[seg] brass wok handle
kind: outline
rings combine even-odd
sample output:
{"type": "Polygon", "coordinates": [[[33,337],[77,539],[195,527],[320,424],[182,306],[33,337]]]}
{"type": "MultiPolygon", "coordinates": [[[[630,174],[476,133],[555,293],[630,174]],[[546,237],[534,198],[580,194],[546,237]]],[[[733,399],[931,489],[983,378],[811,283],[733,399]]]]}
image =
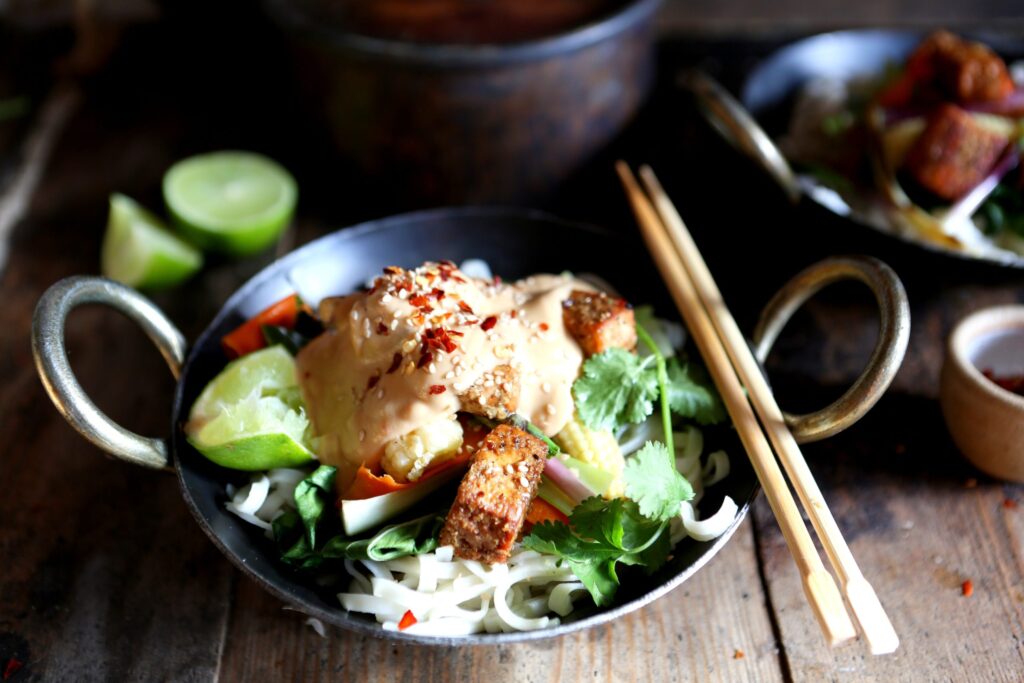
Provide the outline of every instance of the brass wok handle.
{"type": "Polygon", "coordinates": [[[695,95],[701,111],[708,121],[732,146],[752,159],[762,167],[781,188],[793,203],[799,202],[802,191],[793,170],[779,148],[740,102],[738,101],[713,78],[701,70],[693,69],[684,72],[678,81],[695,95]]]}
{"type": "Polygon", "coordinates": [[[880,324],[877,342],[863,372],[840,398],[821,410],[801,415],[782,412],[797,442],[805,443],[824,439],[846,429],[862,417],[879,399],[895,377],[907,349],[910,327],[909,305],[905,290],[897,275],[889,266],[875,258],[864,256],[844,256],[825,259],[803,270],[787,283],[766,305],[753,335],[754,355],[763,366],[773,344],[793,313],[812,296],[827,285],[846,279],[859,280],[871,289],[879,308],[880,324]]]}
{"type": "Polygon", "coordinates": [[[141,436],[118,425],[95,405],[78,382],[69,363],[65,341],[65,325],[68,314],[81,304],[101,304],[120,311],[139,325],[162,354],[175,378],[179,377],[186,353],[186,342],[181,333],[153,303],[131,288],[104,278],[79,276],[63,279],[49,288],[37,304],[33,317],[32,346],[35,363],[45,389],[62,415],[79,433],[98,447],[123,460],[149,468],[164,469],[169,465],[169,450],[166,440],[141,436]]]}

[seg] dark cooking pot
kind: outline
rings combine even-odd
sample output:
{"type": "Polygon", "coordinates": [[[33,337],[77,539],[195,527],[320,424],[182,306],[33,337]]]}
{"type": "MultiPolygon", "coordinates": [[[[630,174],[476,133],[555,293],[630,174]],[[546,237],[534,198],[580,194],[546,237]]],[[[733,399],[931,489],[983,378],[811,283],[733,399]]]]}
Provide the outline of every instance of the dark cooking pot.
{"type": "MultiPolygon", "coordinates": [[[[669,563],[644,581],[624,581],[614,605],[605,609],[582,606],[556,628],[540,631],[437,638],[382,630],[372,619],[342,610],[333,594],[299,579],[278,561],[276,548],[259,530],[225,510],[227,483],[243,484],[249,475],[214,466],[188,444],[181,426],[200,391],[226,364],[218,339],[249,317],[293,291],[312,304],[326,296],[356,290],[386,265],[414,266],[431,259],[486,258],[496,273],[513,278],[536,272],[590,272],[604,275],[631,301],[653,303],[662,313],[673,310],[651,261],[638,240],[528,212],[473,208],[415,213],[372,222],[320,238],[268,266],[233,295],[186,355],[186,342],[170,321],[147,299],[125,286],[99,277],[72,277],[54,284],[38,303],[33,324],[33,353],[46,390],[67,420],[88,440],[118,457],[143,466],[177,471],[183,497],[202,528],[233,563],[275,596],[329,623],[373,635],[432,644],[502,643],[548,637],[603,623],[642,606],[686,580],[726,543],[758,491],[756,479],[739,443],[728,428],[720,435],[733,455],[730,476],[707,491],[701,506],[714,511],[728,494],[742,509],[728,532],[711,542],[684,541],[677,546],[669,563]],[[94,302],[115,308],[139,323],[163,354],[178,381],[172,412],[170,439],[141,437],[116,425],[94,405],[73,376],[64,344],[65,319],[73,307],[94,302]]],[[[782,325],[802,302],[827,283],[846,278],[859,280],[871,287],[880,306],[882,323],[875,351],[863,376],[841,400],[811,416],[786,416],[795,434],[804,441],[822,438],[853,423],[877,400],[895,374],[906,346],[908,327],[906,297],[895,273],[875,259],[850,257],[825,260],[798,275],[768,304],[754,338],[757,356],[763,360],[782,325]]]]}
{"type": "Polygon", "coordinates": [[[315,12],[324,2],[264,0],[265,10],[290,38],[297,76],[309,109],[324,122],[338,149],[368,175],[382,177],[401,199],[413,204],[504,202],[528,199],[548,192],[614,137],[633,116],[651,88],[653,73],[653,14],[661,0],[626,0],[607,15],[571,30],[527,42],[496,44],[438,44],[385,39],[349,32],[339,19],[332,22],[315,12]]]}

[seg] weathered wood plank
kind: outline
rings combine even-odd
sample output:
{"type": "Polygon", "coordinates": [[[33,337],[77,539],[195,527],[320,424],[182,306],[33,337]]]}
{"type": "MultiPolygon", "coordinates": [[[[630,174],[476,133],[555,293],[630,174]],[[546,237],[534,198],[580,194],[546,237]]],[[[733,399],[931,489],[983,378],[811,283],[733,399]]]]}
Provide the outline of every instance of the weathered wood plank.
{"type": "Polygon", "coordinates": [[[653,604],[608,626],[538,644],[467,648],[435,648],[401,645],[331,629],[326,640],[304,625],[302,616],[282,609],[281,604],[247,580],[239,581],[227,635],[221,681],[246,681],[261,676],[282,680],[326,681],[335,679],[388,682],[519,680],[524,681],[782,681],[776,643],[767,614],[753,546],[752,528],[746,522],[722,552],[685,584],[653,604]]]}

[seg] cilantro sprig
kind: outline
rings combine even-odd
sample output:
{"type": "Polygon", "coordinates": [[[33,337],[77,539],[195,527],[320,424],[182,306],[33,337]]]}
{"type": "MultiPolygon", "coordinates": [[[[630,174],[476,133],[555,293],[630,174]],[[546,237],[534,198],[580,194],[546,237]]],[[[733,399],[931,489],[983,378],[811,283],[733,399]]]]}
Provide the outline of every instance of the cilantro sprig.
{"type": "Polygon", "coordinates": [[[703,424],[714,424],[723,421],[726,415],[719,396],[699,366],[676,358],[666,359],[648,333],[638,324],[637,331],[640,341],[652,351],[651,355],[641,357],[616,347],[592,356],[584,363],[581,376],[572,384],[576,407],[582,421],[592,429],[616,430],[627,425],[643,422],[653,413],[655,400],[667,395],[668,402],[662,401],[661,410],[667,445],[671,447],[671,413],[703,424]]]}
{"type": "Polygon", "coordinates": [[[726,416],[719,396],[698,366],[665,357],[652,337],[640,324],[636,327],[638,338],[652,352],[645,358],[614,347],[585,361],[582,374],[572,387],[579,417],[591,428],[615,430],[627,424],[645,421],[653,412],[655,399],[659,402],[665,443],[648,442],[627,461],[623,473],[626,497],[607,500],[597,496],[582,501],[569,515],[568,524],[547,522],[535,526],[522,542],[526,548],[560,557],[587,588],[597,606],[611,603],[619,584],[616,565],[640,565],[650,574],[665,564],[671,549],[668,524],[680,511],[680,503],[693,499],[693,488],[675,466],[672,413],[706,424],[723,421],[726,416]]]}
{"type": "Polygon", "coordinates": [[[569,515],[569,524],[546,522],[535,526],[523,540],[524,547],[543,553],[555,555],[565,561],[588,590],[597,606],[609,604],[614,597],[619,581],[616,569],[617,564],[642,566],[647,573],[653,573],[666,562],[671,548],[668,530],[668,522],[679,513],[679,504],[693,498],[693,489],[675,468],[664,444],[649,442],[627,463],[624,473],[627,498],[605,499],[598,496],[585,499],[569,515]]]}

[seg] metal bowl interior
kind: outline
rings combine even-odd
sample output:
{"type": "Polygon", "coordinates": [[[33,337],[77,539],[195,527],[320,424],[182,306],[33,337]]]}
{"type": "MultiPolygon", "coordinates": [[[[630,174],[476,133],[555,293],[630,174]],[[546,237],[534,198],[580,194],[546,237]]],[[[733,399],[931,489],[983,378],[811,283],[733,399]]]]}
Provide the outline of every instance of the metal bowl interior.
{"type": "Polygon", "coordinates": [[[177,388],[173,411],[172,450],[184,497],[202,528],[233,563],[271,593],[295,607],[332,625],[375,636],[433,645],[496,644],[549,638],[604,623],[641,607],[682,583],[713,557],[730,538],[759,490],[755,477],[736,437],[728,428],[707,436],[733,454],[730,477],[708,490],[700,507],[714,511],[727,494],[742,507],[730,531],[712,542],[682,541],[668,564],[650,578],[639,572],[621,571],[622,586],[615,604],[609,608],[581,607],[555,628],[531,632],[433,638],[383,631],[373,619],[343,610],[332,593],[316,589],[279,563],[274,545],[260,531],[225,510],[225,484],[246,481],[245,475],[213,466],[188,444],[181,427],[196,396],[225,363],[218,341],[222,335],[256,312],[293,290],[314,303],[324,296],[355,291],[387,265],[415,266],[426,260],[484,258],[502,277],[515,278],[538,272],[599,273],[631,301],[652,304],[665,316],[674,311],[653,265],[639,241],[590,227],[562,222],[538,213],[495,209],[466,208],[419,212],[367,223],[322,237],[268,266],[234,294],[192,348],[177,388]]]}
{"type": "MultiPolygon", "coordinates": [[[[871,77],[884,73],[887,68],[901,64],[926,34],[919,31],[895,30],[849,30],[816,35],[790,44],[778,50],[761,62],[749,73],[741,92],[741,102],[771,137],[776,140],[787,129],[796,96],[805,84],[819,78],[846,80],[871,77]]],[[[912,234],[895,229],[883,215],[863,213],[835,201],[834,192],[822,192],[815,182],[802,177],[801,182],[806,196],[826,210],[850,221],[927,250],[962,259],[1024,269],[1024,257],[1004,250],[981,254],[969,253],[921,239],[912,234]]],[[[1004,36],[966,35],[987,44],[1009,61],[1024,55],[1024,44],[1004,36]]]]}

